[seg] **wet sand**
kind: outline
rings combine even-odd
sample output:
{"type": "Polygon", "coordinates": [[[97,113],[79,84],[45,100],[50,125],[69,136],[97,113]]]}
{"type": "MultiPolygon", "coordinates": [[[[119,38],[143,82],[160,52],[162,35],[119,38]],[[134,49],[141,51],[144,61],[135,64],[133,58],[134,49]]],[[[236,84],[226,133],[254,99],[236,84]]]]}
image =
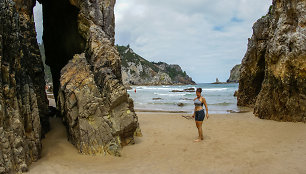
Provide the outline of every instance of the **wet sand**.
{"type": "Polygon", "coordinates": [[[49,174],[96,173],[115,174],[119,173],[130,174],[154,174],[158,173],[177,174],[230,173],[265,173],[269,174],[292,173],[306,173],[306,123],[288,123],[257,119],[251,112],[245,113],[213,115],[207,120],[205,119],[203,127],[204,133],[204,141],[198,143],[192,142],[197,136],[197,131],[193,120],[182,117],[183,113],[148,113],[140,112],[138,115],[143,137],[136,137],[136,145],[124,146],[122,153],[122,157],[115,157],[108,155],[87,156],[79,154],[74,146],[67,141],[65,129],[60,120],[55,118],[51,118],[51,124],[52,130],[48,133],[43,141],[43,146],[42,157],[39,161],[32,164],[29,173],[33,174],[40,173],[49,174]]]}

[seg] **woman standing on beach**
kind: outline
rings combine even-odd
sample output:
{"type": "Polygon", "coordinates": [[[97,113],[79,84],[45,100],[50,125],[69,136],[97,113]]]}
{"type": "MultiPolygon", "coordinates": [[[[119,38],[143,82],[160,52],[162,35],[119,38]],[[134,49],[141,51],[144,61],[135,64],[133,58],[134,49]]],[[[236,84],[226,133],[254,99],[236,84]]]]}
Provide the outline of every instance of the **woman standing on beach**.
{"type": "Polygon", "coordinates": [[[193,141],[198,142],[204,139],[203,136],[202,126],[204,118],[205,118],[205,113],[203,108],[203,104],[204,104],[206,111],[207,119],[209,118],[208,111],[208,109],[206,101],[204,97],[202,95],[201,97],[202,88],[197,88],[196,92],[196,96],[198,96],[194,99],[194,103],[195,107],[194,113],[192,117],[195,118],[195,122],[198,129],[198,133],[199,135],[197,139],[193,141]]]}

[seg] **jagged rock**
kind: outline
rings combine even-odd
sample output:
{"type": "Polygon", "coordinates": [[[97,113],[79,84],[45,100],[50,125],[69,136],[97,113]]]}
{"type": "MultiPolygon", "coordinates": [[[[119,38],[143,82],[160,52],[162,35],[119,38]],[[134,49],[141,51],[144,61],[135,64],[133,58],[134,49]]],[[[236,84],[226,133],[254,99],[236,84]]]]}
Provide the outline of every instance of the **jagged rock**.
{"type": "Polygon", "coordinates": [[[48,119],[46,115],[48,111],[48,101],[45,92],[44,70],[37,43],[32,11],[35,1],[29,0],[20,1],[6,0],[0,0],[0,45],[0,97],[0,173],[17,173],[27,171],[30,164],[40,158],[42,145],[40,139],[49,128],[48,119]]]}
{"type": "Polygon", "coordinates": [[[137,118],[132,108],[129,108],[128,97],[126,94],[119,99],[118,104],[115,108],[111,108],[112,106],[105,103],[106,99],[101,93],[95,81],[93,72],[91,72],[90,65],[87,61],[84,54],[80,55],[75,55],[73,60],[70,61],[62,70],[59,98],[59,107],[64,117],[64,121],[69,133],[69,140],[78,148],[81,153],[85,154],[108,153],[120,156],[121,140],[132,139],[137,126],[137,118]]]}
{"type": "MultiPolygon", "coordinates": [[[[75,59],[67,66],[72,68],[63,72],[62,83],[67,85],[61,87],[60,107],[66,123],[70,141],[81,148],[80,151],[87,154],[92,153],[103,153],[107,152],[113,155],[120,155],[120,145],[133,144],[133,136],[141,135],[136,115],[133,109],[133,102],[128,96],[121,79],[120,57],[114,46],[114,6],[115,0],[98,0],[92,1],[86,0],[82,1],[78,0],[38,0],[43,4],[44,30],[43,37],[46,55],[46,64],[50,65],[54,88],[53,92],[57,100],[60,81],[60,71],[75,54],[84,53],[79,58],[80,66],[73,63],[75,59]],[[77,70],[70,77],[64,76],[74,71],[72,69],[79,69],[92,78],[81,81],[72,78],[77,77],[83,78],[77,70]],[[81,127],[78,135],[76,127],[68,127],[77,124],[81,127]],[[64,93],[68,91],[74,91],[75,95],[64,93]],[[86,134],[87,140],[78,136],[86,134]],[[78,116],[79,120],[72,120],[78,116]],[[61,96],[68,96],[71,98],[65,98],[61,96]],[[70,78],[70,82],[64,80],[70,78]],[[81,96],[75,94],[86,94],[81,96]],[[77,103],[77,107],[72,104],[77,103]]],[[[54,114],[48,111],[48,102],[45,89],[44,69],[37,42],[33,14],[34,0],[0,0],[0,64],[1,68],[0,89],[0,173],[18,173],[27,171],[30,164],[40,158],[41,150],[41,138],[49,128],[48,115],[54,114]]]]}
{"type": "Polygon", "coordinates": [[[236,97],[238,96],[238,91],[237,90],[235,91],[233,96],[236,97]]]}
{"type": "Polygon", "coordinates": [[[183,71],[179,65],[168,65],[167,63],[161,62],[156,63],[148,61],[137,54],[128,46],[127,47],[123,46],[117,46],[117,50],[119,51],[122,61],[122,80],[125,85],[162,85],[185,84],[195,84],[195,82],[183,71]]]}
{"type": "MultiPolygon", "coordinates": [[[[75,54],[74,58],[62,69],[59,87],[58,105],[59,109],[63,115],[68,131],[69,141],[76,146],[79,151],[84,154],[108,153],[113,155],[120,156],[121,145],[129,144],[133,144],[134,135],[141,134],[138,124],[138,120],[133,107],[133,102],[122,83],[120,57],[114,45],[114,0],[109,1],[103,0],[91,1],[87,0],[85,1],[73,1],[72,4],[76,7],[68,7],[72,9],[77,7],[76,14],[71,14],[76,16],[77,28],[73,28],[80,39],[78,44],[80,47],[75,48],[74,53],[81,51],[85,52],[79,55],[75,54]],[[83,45],[85,49],[82,50],[83,45]]],[[[47,6],[54,2],[42,2],[47,6]]],[[[46,58],[49,59],[47,52],[48,47],[46,45],[46,58]]],[[[69,38],[63,36],[64,40],[69,38]]],[[[51,66],[51,72],[54,67],[51,66]]],[[[47,43],[53,44],[51,41],[47,43]]]]}
{"type": "Polygon", "coordinates": [[[261,118],[286,121],[303,121],[306,117],[306,31],[305,27],[306,23],[306,0],[273,0],[273,5],[271,6],[268,14],[257,21],[253,27],[253,35],[248,44],[248,49],[242,62],[241,74],[239,82],[238,101],[238,105],[245,106],[254,106],[254,114],[261,118]]]}
{"type": "Polygon", "coordinates": [[[178,103],[177,106],[182,107],[186,105],[183,103],[178,103]]]}
{"type": "Polygon", "coordinates": [[[84,54],[81,55],[75,55],[74,59],[69,62],[62,70],[61,80],[61,88],[59,94],[59,106],[62,113],[65,117],[64,117],[69,133],[69,139],[79,150],[82,154],[108,153],[120,156],[121,141],[126,141],[126,139],[133,139],[134,133],[138,126],[137,119],[132,107],[130,108],[131,101],[126,94],[120,98],[116,107],[111,109],[112,106],[105,103],[106,98],[101,93],[94,79],[94,74],[90,71],[90,66],[86,59],[84,54]]]}
{"type": "Polygon", "coordinates": [[[195,88],[186,88],[188,89],[180,90],[173,90],[169,92],[195,92],[195,88]]]}
{"type": "Polygon", "coordinates": [[[195,88],[188,88],[183,90],[186,92],[195,92],[195,88]]]}
{"type": "Polygon", "coordinates": [[[184,92],[184,90],[173,90],[170,92],[184,92]]]}
{"type": "Polygon", "coordinates": [[[237,83],[239,82],[240,72],[241,64],[237,64],[239,65],[235,65],[232,69],[230,73],[230,76],[228,80],[227,79],[227,83],[237,83]]]}
{"type": "Polygon", "coordinates": [[[126,89],[128,90],[132,90],[133,88],[129,86],[125,86],[126,89]]]}

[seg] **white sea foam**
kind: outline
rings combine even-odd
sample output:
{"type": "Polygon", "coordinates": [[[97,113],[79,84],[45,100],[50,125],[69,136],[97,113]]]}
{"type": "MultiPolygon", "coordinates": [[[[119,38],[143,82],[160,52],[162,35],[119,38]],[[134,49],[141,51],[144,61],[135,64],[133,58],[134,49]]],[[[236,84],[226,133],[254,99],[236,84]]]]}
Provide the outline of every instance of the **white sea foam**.
{"type": "Polygon", "coordinates": [[[168,96],[183,96],[187,94],[181,93],[168,94],[162,93],[154,93],[155,95],[168,96]]]}
{"type": "Polygon", "coordinates": [[[147,90],[160,91],[158,90],[162,91],[166,91],[179,90],[183,90],[179,88],[162,87],[138,87],[135,89],[140,90],[147,90]]]}
{"type": "Polygon", "coordinates": [[[204,95],[209,106],[209,112],[212,113],[227,112],[227,110],[239,110],[236,105],[236,99],[233,95],[234,91],[238,89],[238,85],[227,84],[223,85],[205,84],[200,84],[196,86],[187,85],[185,86],[173,86],[169,85],[159,86],[131,86],[133,89],[128,91],[130,95],[134,100],[135,108],[146,109],[154,109],[158,108],[160,110],[177,110],[192,111],[194,108],[192,100],[196,97],[194,92],[171,92],[172,90],[176,90],[183,91],[184,89],[201,87],[203,89],[204,95]],[[176,103],[183,103],[185,107],[179,107],[176,103]],[[160,100],[156,100],[153,98],[163,98],[160,100]],[[135,94],[134,89],[138,91],[135,94]]]}
{"type": "Polygon", "coordinates": [[[223,91],[229,89],[227,88],[206,88],[202,90],[205,92],[206,91],[223,91]]]}

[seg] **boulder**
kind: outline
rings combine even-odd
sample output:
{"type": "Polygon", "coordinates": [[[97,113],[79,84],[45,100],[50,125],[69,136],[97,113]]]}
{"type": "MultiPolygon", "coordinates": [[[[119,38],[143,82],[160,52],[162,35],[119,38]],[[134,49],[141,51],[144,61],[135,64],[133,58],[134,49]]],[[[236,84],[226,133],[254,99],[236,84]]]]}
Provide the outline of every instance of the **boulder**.
{"type": "MultiPolygon", "coordinates": [[[[76,146],[80,153],[85,154],[95,154],[100,153],[104,154],[108,153],[113,155],[120,156],[121,144],[127,142],[133,142],[134,133],[138,127],[137,117],[134,112],[132,105],[132,100],[128,96],[123,85],[121,90],[125,91],[122,96],[116,96],[116,105],[111,105],[105,102],[109,99],[103,95],[95,81],[94,75],[90,68],[90,65],[85,58],[85,54],[75,55],[73,59],[62,69],[58,102],[59,109],[64,117],[64,121],[68,131],[69,141],[76,146]]],[[[110,90],[117,91],[120,89],[113,88],[110,90]]],[[[118,93],[112,95],[119,95],[118,93]]]]}
{"type": "Polygon", "coordinates": [[[238,105],[243,106],[249,106],[254,107],[254,114],[260,118],[284,121],[304,121],[306,117],[306,31],[305,27],[306,23],[306,4],[305,0],[273,0],[273,3],[269,10],[268,14],[257,21],[253,27],[253,36],[249,39],[247,51],[242,61],[241,72],[239,83],[238,100],[238,105]]]}
{"type": "Polygon", "coordinates": [[[186,105],[183,103],[177,103],[177,106],[182,107],[186,105]]]}

